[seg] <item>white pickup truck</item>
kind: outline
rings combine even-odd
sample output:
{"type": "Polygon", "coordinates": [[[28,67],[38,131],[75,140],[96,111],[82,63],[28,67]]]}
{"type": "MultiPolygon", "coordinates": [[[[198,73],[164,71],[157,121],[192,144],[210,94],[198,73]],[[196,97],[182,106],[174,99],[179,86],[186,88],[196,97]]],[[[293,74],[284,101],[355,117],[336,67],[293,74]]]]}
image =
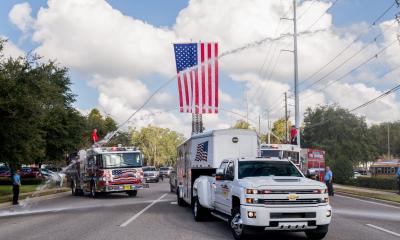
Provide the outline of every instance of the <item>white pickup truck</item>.
{"type": "Polygon", "coordinates": [[[235,239],[246,239],[247,234],[256,231],[304,231],[308,239],[323,239],[328,231],[328,227],[331,221],[332,211],[327,193],[326,186],[322,183],[305,178],[304,176],[292,162],[286,159],[270,158],[255,158],[244,158],[223,160],[214,177],[206,176],[201,176],[195,180],[193,187],[193,213],[196,221],[205,220],[209,214],[228,222],[235,239]]]}

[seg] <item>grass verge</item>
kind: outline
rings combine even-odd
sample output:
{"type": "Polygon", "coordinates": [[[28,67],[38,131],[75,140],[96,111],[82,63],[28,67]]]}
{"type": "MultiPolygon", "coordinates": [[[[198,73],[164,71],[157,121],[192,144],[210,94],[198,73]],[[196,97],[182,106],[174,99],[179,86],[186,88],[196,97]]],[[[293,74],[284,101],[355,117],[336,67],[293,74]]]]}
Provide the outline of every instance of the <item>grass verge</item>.
{"type": "Polygon", "coordinates": [[[335,192],[347,194],[352,195],[356,195],[361,197],[370,198],[381,200],[389,201],[397,203],[400,203],[400,195],[394,194],[389,194],[381,193],[383,194],[377,193],[373,193],[369,192],[359,191],[355,189],[344,189],[336,187],[335,190],[335,192]]]}
{"type": "MultiPolygon", "coordinates": [[[[20,200],[22,200],[28,197],[32,197],[33,193],[35,193],[35,197],[44,196],[53,194],[58,193],[65,192],[71,190],[68,188],[54,188],[48,189],[41,191],[35,192],[37,187],[40,185],[22,185],[20,191],[19,201],[20,200]]],[[[0,185],[0,203],[12,202],[12,186],[7,185],[9,186],[0,185]]]]}

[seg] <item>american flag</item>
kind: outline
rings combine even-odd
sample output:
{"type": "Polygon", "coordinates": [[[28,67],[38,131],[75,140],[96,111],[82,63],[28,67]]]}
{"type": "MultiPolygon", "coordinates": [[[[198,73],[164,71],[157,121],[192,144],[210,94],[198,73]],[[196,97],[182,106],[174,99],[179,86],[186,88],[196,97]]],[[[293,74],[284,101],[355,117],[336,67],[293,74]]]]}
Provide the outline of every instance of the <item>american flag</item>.
{"type": "Polygon", "coordinates": [[[174,44],[175,57],[176,61],[180,111],[183,112],[198,113],[202,114],[207,113],[218,113],[218,43],[188,43],[186,44],[174,44]]]}
{"type": "Polygon", "coordinates": [[[195,161],[206,161],[207,163],[208,151],[208,141],[201,143],[197,145],[197,149],[195,159],[195,161]]]}

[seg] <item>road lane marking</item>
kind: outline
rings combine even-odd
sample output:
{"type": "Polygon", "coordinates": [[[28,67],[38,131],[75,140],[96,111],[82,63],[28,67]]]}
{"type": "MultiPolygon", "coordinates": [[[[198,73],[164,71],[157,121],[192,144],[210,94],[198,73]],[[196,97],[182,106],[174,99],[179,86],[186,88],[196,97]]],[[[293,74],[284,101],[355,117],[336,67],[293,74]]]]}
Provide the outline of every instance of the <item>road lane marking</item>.
{"type": "Polygon", "coordinates": [[[368,200],[360,199],[355,197],[351,197],[337,194],[335,195],[342,198],[345,198],[357,200],[359,201],[373,204],[387,207],[398,209],[400,209],[400,207],[397,207],[392,205],[376,202],[368,200]]]}
{"type": "Polygon", "coordinates": [[[155,204],[159,202],[163,198],[167,195],[169,194],[166,193],[161,196],[161,197],[156,200],[155,200],[150,204],[143,209],[139,212],[137,213],[129,219],[120,225],[120,227],[126,227],[129,223],[133,221],[146,211],[155,204]]]}
{"type": "Polygon", "coordinates": [[[177,202],[170,202],[171,205],[177,205],[177,202]]]}
{"type": "Polygon", "coordinates": [[[372,224],[365,224],[368,226],[376,229],[387,233],[395,236],[400,237],[400,234],[386,229],[376,226],[372,224]]]}

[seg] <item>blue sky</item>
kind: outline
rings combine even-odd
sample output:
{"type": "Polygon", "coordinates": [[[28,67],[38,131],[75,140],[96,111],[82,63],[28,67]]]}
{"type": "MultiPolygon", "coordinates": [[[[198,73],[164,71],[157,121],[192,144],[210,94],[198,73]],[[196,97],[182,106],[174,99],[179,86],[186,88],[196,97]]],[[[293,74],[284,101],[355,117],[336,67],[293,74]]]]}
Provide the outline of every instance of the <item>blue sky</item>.
{"type": "MultiPolygon", "coordinates": [[[[188,6],[188,0],[172,0],[168,1],[162,0],[130,1],[124,0],[106,0],[110,5],[124,14],[158,27],[170,28],[175,24],[175,20],[181,10],[188,6]]],[[[339,0],[335,6],[329,11],[333,16],[333,23],[335,27],[344,29],[356,24],[365,23],[369,24],[393,2],[393,0],[339,0]]],[[[0,34],[7,37],[22,50],[27,51],[34,50],[38,45],[28,37],[24,39],[20,30],[10,22],[8,15],[12,7],[16,4],[27,2],[20,0],[0,1],[0,34]]],[[[70,75],[73,84],[72,89],[77,96],[76,106],[82,109],[86,109],[94,107],[98,104],[98,99],[99,95],[98,90],[88,85],[86,76],[71,68],[70,75]]],[[[221,87],[224,91],[239,101],[225,107],[233,107],[243,98],[242,93],[244,87],[243,83],[235,81],[229,81],[229,76],[222,72],[221,75],[221,87]]],[[[165,81],[165,77],[156,74],[147,77],[148,87],[150,91],[155,90],[160,84],[158,83],[165,81]]],[[[34,0],[28,2],[32,9],[32,17],[35,18],[38,11],[41,7],[47,7],[47,0],[34,0]]],[[[394,7],[381,21],[387,20],[393,17],[397,10],[394,7]]],[[[175,85],[170,85],[167,90],[173,93],[176,89],[175,85]]],[[[284,2],[290,0],[280,0],[284,2]]]]}

